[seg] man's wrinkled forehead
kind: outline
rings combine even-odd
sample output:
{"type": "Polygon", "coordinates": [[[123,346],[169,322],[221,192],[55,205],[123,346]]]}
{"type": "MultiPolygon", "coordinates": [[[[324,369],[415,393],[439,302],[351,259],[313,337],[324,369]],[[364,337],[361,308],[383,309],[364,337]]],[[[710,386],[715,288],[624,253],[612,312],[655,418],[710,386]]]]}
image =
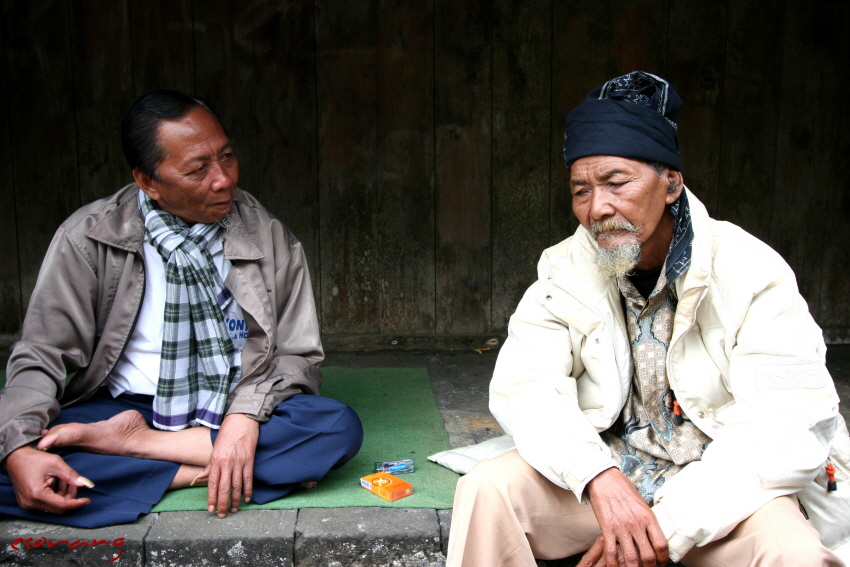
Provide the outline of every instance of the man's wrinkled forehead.
{"type": "Polygon", "coordinates": [[[601,171],[590,174],[585,168],[571,168],[570,173],[570,185],[573,187],[581,185],[586,185],[595,182],[604,182],[609,181],[619,176],[632,176],[633,172],[624,169],[613,165],[610,169],[605,169],[601,171]]]}
{"type": "Polygon", "coordinates": [[[578,160],[571,166],[569,183],[571,188],[603,183],[611,181],[627,181],[636,177],[643,162],[617,156],[588,156],[578,160]]]}

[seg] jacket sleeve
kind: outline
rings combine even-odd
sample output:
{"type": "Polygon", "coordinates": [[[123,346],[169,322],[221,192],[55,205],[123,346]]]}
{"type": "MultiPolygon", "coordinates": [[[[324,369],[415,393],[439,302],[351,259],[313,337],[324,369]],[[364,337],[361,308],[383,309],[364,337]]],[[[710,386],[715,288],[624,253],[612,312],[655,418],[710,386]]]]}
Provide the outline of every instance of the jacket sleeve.
{"type": "Polygon", "coordinates": [[[0,393],[0,460],[4,460],[10,452],[41,437],[40,431],[60,413],[60,399],[64,391],[66,375],[89,365],[95,340],[95,312],[96,278],[90,259],[65,230],[61,227],[54,237],[44,259],[27,311],[22,330],[22,339],[14,345],[8,362],[6,387],[0,393]]]}
{"type": "MultiPolygon", "coordinates": [[[[267,363],[262,363],[258,373],[243,379],[230,395],[227,413],[242,413],[259,421],[267,421],[276,405],[296,394],[318,394],[322,378],[319,366],[324,357],[320,336],[319,325],[307,262],[301,245],[288,230],[275,220],[270,237],[280,239],[275,244],[273,276],[266,276],[265,283],[273,278],[273,285],[266,289],[256,289],[258,294],[265,294],[271,304],[263,308],[263,316],[257,317],[258,326],[264,330],[269,342],[259,351],[271,350],[267,363]],[[276,314],[273,320],[269,320],[268,312],[276,314]]],[[[252,361],[246,358],[257,355],[249,337],[243,356],[243,371],[252,361]]],[[[258,287],[255,281],[252,287],[258,287]]]]}
{"type": "Polygon", "coordinates": [[[558,486],[572,491],[581,502],[585,487],[597,474],[616,465],[607,446],[600,437],[595,426],[580,409],[577,382],[585,373],[580,362],[575,364],[575,350],[584,337],[573,336],[567,325],[551,313],[544,304],[549,296],[546,290],[547,261],[544,255],[540,266],[541,279],[529,288],[509,323],[509,336],[500,352],[490,388],[490,410],[508,434],[512,436],[523,459],[558,486]]]}
{"type": "MultiPolygon", "coordinates": [[[[700,460],[687,465],[658,491],[653,509],[670,544],[671,560],[677,561],[694,545],[700,546],[724,537],[739,523],[774,498],[798,492],[810,483],[824,465],[838,422],[838,398],[832,381],[825,367],[825,348],[820,330],[809,314],[806,303],[797,291],[794,275],[783,261],[779,270],[774,266],[767,282],[748,297],[739,297],[747,287],[743,282],[723,298],[729,313],[744,313],[735,334],[726,335],[734,342],[723,378],[733,400],[717,409],[686,408],[688,415],[699,425],[699,417],[714,418],[718,426],[711,430],[712,440],[700,460]]],[[[677,373],[686,368],[680,350],[671,360],[672,375],[678,383],[688,378],[677,373]]]]}

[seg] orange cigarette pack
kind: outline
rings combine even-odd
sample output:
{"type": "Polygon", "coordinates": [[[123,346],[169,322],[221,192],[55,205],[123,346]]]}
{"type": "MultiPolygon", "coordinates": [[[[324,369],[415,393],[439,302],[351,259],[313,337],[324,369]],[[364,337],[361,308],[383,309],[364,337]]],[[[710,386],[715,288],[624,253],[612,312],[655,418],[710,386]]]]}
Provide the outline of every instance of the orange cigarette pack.
{"type": "Polygon", "coordinates": [[[412,494],[413,492],[413,486],[409,483],[391,474],[381,472],[362,477],[360,481],[362,487],[391,502],[412,494]]]}

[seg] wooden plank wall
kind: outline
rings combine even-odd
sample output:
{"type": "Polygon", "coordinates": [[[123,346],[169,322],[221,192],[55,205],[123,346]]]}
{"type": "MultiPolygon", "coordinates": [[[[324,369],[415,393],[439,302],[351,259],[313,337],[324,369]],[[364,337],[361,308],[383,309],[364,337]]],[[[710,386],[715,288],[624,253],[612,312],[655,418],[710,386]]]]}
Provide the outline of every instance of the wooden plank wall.
{"type": "Polygon", "coordinates": [[[112,192],[130,179],[120,149],[118,126],[122,111],[137,94],[163,86],[203,96],[218,112],[241,158],[241,186],[255,194],[294,229],[306,248],[328,348],[475,348],[504,333],[508,319],[525,288],[533,281],[539,252],[575,230],[561,155],[564,118],[591,88],[616,75],[639,68],[668,78],[687,102],[681,113],[680,136],[686,180],[715,216],[738,223],[778,249],[795,269],[803,294],[831,342],[850,342],[850,256],[844,247],[850,236],[850,183],[845,171],[850,148],[850,121],[843,93],[850,91],[850,5],[843,1],[765,0],[251,0],[0,0],[0,271],[0,336],[18,333],[42,255],[59,223],[80,205],[112,192]]]}

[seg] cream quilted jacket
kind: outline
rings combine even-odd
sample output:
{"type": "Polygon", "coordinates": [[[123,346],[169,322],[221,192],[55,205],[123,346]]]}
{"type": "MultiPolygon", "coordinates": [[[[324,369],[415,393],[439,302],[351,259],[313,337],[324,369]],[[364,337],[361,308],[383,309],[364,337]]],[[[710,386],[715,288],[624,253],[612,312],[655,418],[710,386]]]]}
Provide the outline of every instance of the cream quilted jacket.
{"type": "MultiPolygon", "coordinates": [[[[796,493],[825,544],[850,564],[850,438],[838,408],[838,396],[824,363],[826,349],[820,332],[797,288],[794,273],[776,252],[735,225],[710,219],[703,205],[688,191],[695,235],[690,269],[674,283],[679,299],[666,366],[671,386],[686,415],[713,440],[700,461],[691,463],[657,491],[653,510],[669,541],[672,560],[678,560],[693,546],[716,541],[772,498],[796,493]],[[835,464],[839,490],[826,492],[826,461],[835,464]]],[[[580,500],[590,479],[616,463],[598,433],[612,426],[624,405],[632,374],[632,362],[617,285],[601,277],[593,266],[596,244],[581,226],[574,236],[545,251],[538,266],[539,278],[528,290],[510,321],[509,337],[501,351],[491,386],[489,407],[508,434],[512,435],[523,458],[557,485],[573,491],[580,500]]]]}

